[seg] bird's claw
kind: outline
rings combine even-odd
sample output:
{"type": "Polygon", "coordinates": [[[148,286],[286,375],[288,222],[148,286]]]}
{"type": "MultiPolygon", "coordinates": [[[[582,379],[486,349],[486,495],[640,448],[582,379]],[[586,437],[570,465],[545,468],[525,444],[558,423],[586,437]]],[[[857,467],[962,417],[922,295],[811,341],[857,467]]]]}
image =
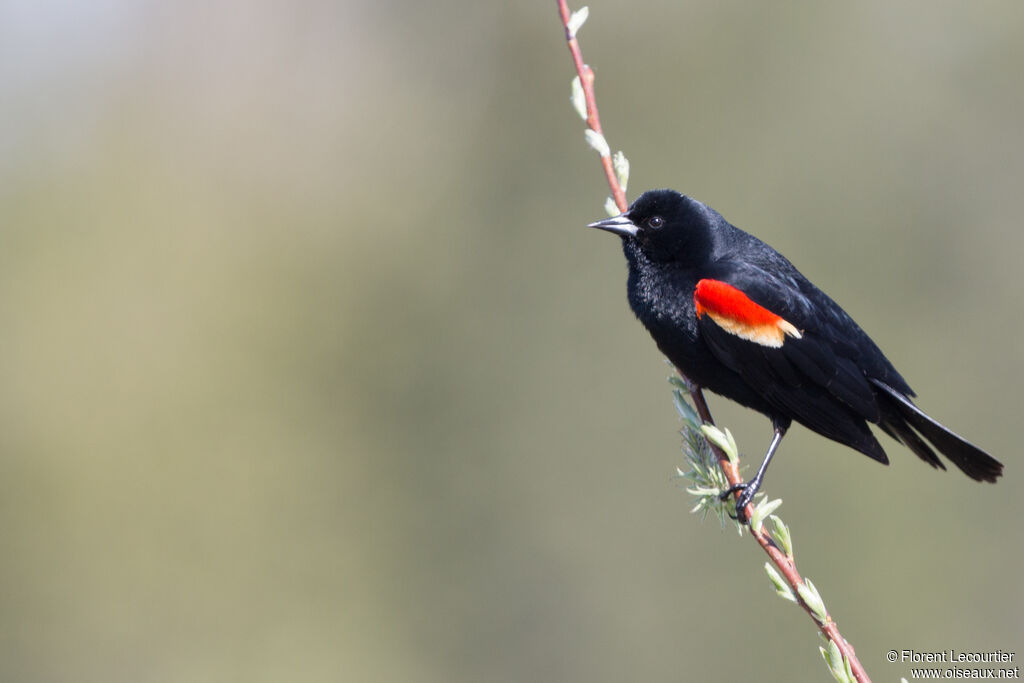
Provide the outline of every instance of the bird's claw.
{"type": "Polygon", "coordinates": [[[728,488],[719,494],[719,500],[724,502],[731,496],[738,491],[744,490],[748,487],[746,483],[737,483],[739,484],[732,485],[728,488]]]}
{"type": "Polygon", "coordinates": [[[737,499],[735,506],[735,515],[729,514],[730,518],[738,521],[742,524],[746,524],[748,519],[744,510],[750,503],[757,492],[757,488],[749,486],[747,483],[739,483],[731,486],[719,495],[719,499],[724,502],[731,496],[737,492],[741,492],[737,499]]]}

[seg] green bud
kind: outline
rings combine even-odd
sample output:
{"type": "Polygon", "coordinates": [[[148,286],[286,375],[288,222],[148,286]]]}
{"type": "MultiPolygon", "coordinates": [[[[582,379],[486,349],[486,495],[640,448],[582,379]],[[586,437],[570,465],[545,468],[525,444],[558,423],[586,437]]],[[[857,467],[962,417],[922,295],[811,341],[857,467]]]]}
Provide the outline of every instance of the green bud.
{"type": "Polygon", "coordinates": [[[621,151],[617,151],[613,157],[613,166],[619,183],[624,193],[627,188],[630,168],[629,161],[621,151]]]}
{"type": "Polygon", "coordinates": [[[571,101],[574,108],[582,120],[587,121],[587,111],[585,94],[579,76],[573,78],[571,85],[571,101]]]}
{"type": "Polygon", "coordinates": [[[766,573],[775,588],[778,595],[784,599],[796,603],[797,600],[790,586],[772,565],[772,564],[766,561],[765,566],[766,573]]]}
{"type": "MultiPolygon", "coordinates": [[[[603,157],[609,157],[611,154],[609,145],[603,135],[589,128],[585,130],[585,137],[588,144],[603,157]]],[[[614,215],[618,215],[617,211],[614,215]]]]}
{"type": "Polygon", "coordinates": [[[788,557],[792,559],[793,555],[791,535],[789,529],[779,517],[774,514],[769,517],[773,524],[771,535],[773,539],[778,546],[788,557]]]}
{"type": "Polygon", "coordinates": [[[589,15],[589,8],[585,6],[571,14],[567,26],[570,38],[575,37],[578,31],[586,21],[589,15]]]}
{"type": "MultiPolygon", "coordinates": [[[[614,199],[610,196],[606,198],[604,208],[607,214],[612,217],[617,216],[621,213],[614,199]]],[[[593,131],[587,130],[588,133],[593,131]]]]}
{"type": "Polygon", "coordinates": [[[800,597],[810,610],[819,623],[824,623],[827,617],[827,611],[821,597],[813,583],[810,579],[805,578],[803,583],[797,587],[797,591],[800,597]]]}
{"type": "Polygon", "coordinates": [[[760,533],[763,521],[766,517],[775,511],[782,503],[781,499],[770,500],[764,499],[759,502],[755,507],[750,522],[751,527],[756,533],[760,533]]]}
{"type": "Polygon", "coordinates": [[[730,453],[730,444],[729,440],[723,432],[714,425],[705,424],[700,427],[706,439],[727,454],[732,461],[733,457],[730,453]]]}

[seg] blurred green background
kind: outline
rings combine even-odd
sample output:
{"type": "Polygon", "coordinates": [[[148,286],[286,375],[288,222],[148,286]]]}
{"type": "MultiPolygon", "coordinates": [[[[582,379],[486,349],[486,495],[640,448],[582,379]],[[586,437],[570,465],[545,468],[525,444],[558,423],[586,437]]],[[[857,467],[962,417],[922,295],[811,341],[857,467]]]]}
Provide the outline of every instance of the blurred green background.
{"type": "MultiPolygon", "coordinates": [[[[811,622],[772,593],[755,544],[687,514],[692,502],[670,475],[682,461],[665,363],[625,303],[625,263],[615,239],[581,227],[603,215],[604,181],[567,98],[572,70],[554,3],[249,1],[0,0],[0,679],[7,681],[628,681],[827,680],[811,622]]],[[[813,579],[874,680],[898,680],[909,668],[884,662],[888,649],[1024,650],[1018,397],[1023,373],[1020,197],[1024,179],[1024,16],[1017,1],[975,3],[884,1],[794,4],[696,1],[595,4],[580,40],[595,71],[606,133],[633,161],[631,193],[669,185],[701,199],[778,248],[835,298],[878,340],[933,413],[1004,460],[1007,477],[994,488],[930,469],[888,440],[891,468],[794,428],[765,483],[792,529],[801,569],[813,579]]],[[[756,461],[771,435],[766,420],[713,398],[712,407],[756,461]]]]}

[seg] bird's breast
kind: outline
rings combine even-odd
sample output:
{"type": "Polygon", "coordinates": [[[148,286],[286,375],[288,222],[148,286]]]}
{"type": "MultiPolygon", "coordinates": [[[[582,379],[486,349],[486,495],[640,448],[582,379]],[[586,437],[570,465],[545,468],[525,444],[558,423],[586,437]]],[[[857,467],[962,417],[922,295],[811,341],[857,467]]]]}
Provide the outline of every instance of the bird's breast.
{"type": "Polygon", "coordinates": [[[628,285],[629,303],[636,316],[649,331],[660,348],[675,362],[678,355],[698,341],[698,331],[693,294],[696,281],[680,274],[662,273],[645,269],[631,269],[628,285]],[[673,349],[674,353],[669,353],[668,348],[673,349]]]}

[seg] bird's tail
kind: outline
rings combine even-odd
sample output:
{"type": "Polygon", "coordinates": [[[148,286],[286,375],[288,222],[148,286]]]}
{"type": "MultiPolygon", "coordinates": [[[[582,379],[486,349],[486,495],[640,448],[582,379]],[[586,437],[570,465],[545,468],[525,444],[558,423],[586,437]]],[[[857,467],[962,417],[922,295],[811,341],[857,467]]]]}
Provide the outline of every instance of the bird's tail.
{"type": "Polygon", "coordinates": [[[942,468],[942,464],[934,453],[917,434],[921,435],[968,476],[978,481],[994,482],[1002,473],[1003,465],[984,451],[970,443],[923,412],[903,393],[876,379],[871,379],[872,383],[884,392],[896,409],[896,419],[883,420],[883,428],[906,445],[920,457],[934,466],[942,468]]]}

